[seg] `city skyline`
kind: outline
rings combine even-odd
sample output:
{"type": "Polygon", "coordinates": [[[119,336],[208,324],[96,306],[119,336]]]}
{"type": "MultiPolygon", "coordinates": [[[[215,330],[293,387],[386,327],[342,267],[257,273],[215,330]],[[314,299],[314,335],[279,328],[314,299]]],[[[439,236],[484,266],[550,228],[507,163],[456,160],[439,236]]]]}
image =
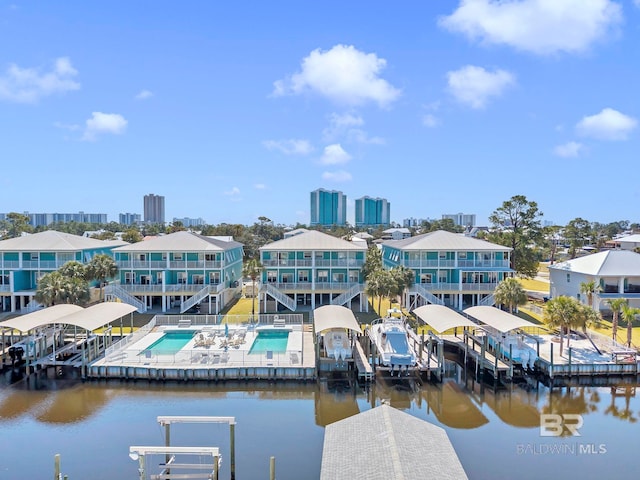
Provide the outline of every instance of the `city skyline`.
{"type": "Polygon", "coordinates": [[[285,225],[310,223],[308,193],[319,187],[347,192],[347,222],[354,224],[355,199],[368,195],[387,199],[393,206],[391,221],[400,224],[406,218],[439,218],[443,212],[474,212],[478,225],[487,225],[489,215],[515,194],[537,202],[545,220],[561,225],[576,217],[604,223],[625,219],[635,223],[640,188],[634,175],[639,140],[640,101],[634,91],[639,82],[640,3],[632,0],[490,1],[407,2],[399,6],[380,1],[329,2],[318,4],[239,2],[232,4],[201,3],[177,7],[174,2],[131,3],[114,0],[108,4],[0,3],[0,113],[6,126],[0,148],[4,174],[0,184],[0,212],[103,212],[115,222],[123,212],[139,212],[140,199],[151,190],[167,198],[165,218],[204,218],[208,224],[230,223],[253,224],[261,215],[285,225]]]}

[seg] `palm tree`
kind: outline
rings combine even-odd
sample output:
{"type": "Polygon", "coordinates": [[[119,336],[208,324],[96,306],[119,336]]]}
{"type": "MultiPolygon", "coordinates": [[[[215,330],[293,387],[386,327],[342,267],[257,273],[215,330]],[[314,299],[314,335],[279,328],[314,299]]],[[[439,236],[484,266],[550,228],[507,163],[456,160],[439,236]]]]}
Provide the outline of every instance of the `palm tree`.
{"type": "Polygon", "coordinates": [[[627,305],[623,305],[621,311],[622,309],[622,319],[626,322],[627,326],[627,345],[630,349],[632,343],[633,325],[636,316],[640,315],[640,308],[634,308],[627,305]]]}
{"type": "Polygon", "coordinates": [[[516,278],[510,277],[501,281],[495,289],[494,296],[496,302],[503,305],[508,305],[510,313],[514,313],[515,308],[520,305],[524,305],[527,301],[527,296],[519,281],[516,278]]]}
{"type": "Polygon", "coordinates": [[[617,341],[617,330],[621,311],[624,306],[628,305],[627,300],[623,298],[615,298],[617,299],[612,299],[607,302],[611,308],[613,313],[612,326],[612,337],[614,341],[617,341]]]}
{"type": "Polygon", "coordinates": [[[262,271],[263,267],[258,259],[252,258],[244,264],[242,273],[244,277],[249,277],[252,281],[252,320],[255,314],[255,296],[256,298],[255,284],[256,280],[260,275],[262,271]]]}
{"type": "Polygon", "coordinates": [[[393,268],[390,272],[390,274],[394,284],[394,294],[400,295],[400,300],[401,306],[403,299],[405,290],[415,283],[415,271],[403,265],[393,268]]]}
{"type": "Polygon", "coordinates": [[[377,296],[379,301],[378,307],[378,311],[380,314],[382,296],[385,289],[385,270],[380,269],[370,272],[366,279],[366,286],[365,291],[367,295],[373,298],[377,296]]]}
{"type": "Polygon", "coordinates": [[[51,272],[44,275],[39,279],[35,295],[35,300],[46,307],[58,304],[63,302],[65,286],[65,277],[58,272],[51,272]]]}
{"type": "MultiPolygon", "coordinates": [[[[569,334],[572,327],[577,324],[580,311],[580,304],[575,298],[566,296],[560,296],[552,299],[547,302],[544,314],[545,321],[553,328],[559,328],[560,332],[560,357],[563,353],[563,342],[565,329],[569,334]]],[[[567,336],[567,347],[569,347],[570,341],[570,335],[567,336]]]]}
{"type": "Polygon", "coordinates": [[[69,261],[57,270],[64,276],[70,278],[77,278],[85,280],[87,272],[86,266],[81,263],[77,261],[69,261]]]}
{"type": "Polygon", "coordinates": [[[586,295],[587,299],[587,303],[589,307],[593,307],[593,299],[594,295],[600,292],[601,288],[599,284],[595,281],[591,281],[587,282],[580,282],[580,292],[586,295]]]}
{"type": "Polygon", "coordinates": [[[98,254],[92,258],[87,267],[87,278],[98,281],[100,290],[100,300],[103,301],[103,285],[107,280],[116,276],[118,269],[114,260],[110,255],[104,254],[98,254]]]}

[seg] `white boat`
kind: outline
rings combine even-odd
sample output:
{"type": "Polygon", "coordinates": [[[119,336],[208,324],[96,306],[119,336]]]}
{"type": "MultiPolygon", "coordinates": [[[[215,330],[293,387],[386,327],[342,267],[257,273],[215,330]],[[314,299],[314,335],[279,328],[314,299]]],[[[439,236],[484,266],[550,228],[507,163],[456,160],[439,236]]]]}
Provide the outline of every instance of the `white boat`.
{"type": "Polygon", "coordinates": [[[416,366],[418,358],[414,350],[409,341],[409,336],[408,327],[403,317],[398,318],[390,315],[386,317],[375,320],[371,325],[369,329],[369,335],[376,347],[381,365],[389,367],[392,371],[405,369],[407,372],[416,366]]]}
{"type": "Polygon", "coordinates": [[[324,333],[324,343],[327,357],[333,358],[337,361],[344,360],[352,356],[352,351],[349,339],[347,333],[342,329],[333,329],[324,333]]]}

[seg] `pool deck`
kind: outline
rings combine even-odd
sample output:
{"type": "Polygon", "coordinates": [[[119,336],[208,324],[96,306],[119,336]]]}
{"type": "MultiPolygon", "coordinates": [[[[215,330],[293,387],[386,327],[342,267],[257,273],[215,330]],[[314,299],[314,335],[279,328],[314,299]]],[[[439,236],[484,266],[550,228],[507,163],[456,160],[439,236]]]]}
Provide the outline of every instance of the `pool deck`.
{"type": "Polygon", "coordinates": [[[223,325],[182,327],[173,326],[157,326],[137,340],[111,351],[104,357],[91,364],[87,370],[87,378],[139,378],[163,380],[173,379],[182,380],[260,379],[315,379],[316,375],[315,357],[312,333],[304,330],[303,325],[287,325],[286,329],[290,329],[286,351],[270,351],[258,353],[250,353],[251,346],[260,331],[264,329],[283,330],[278,327],[266,326],[259,330],[242,325],[229,325],[227,335],[223,325]],[[180,350],[170,354],[156,352],[147,349],[162,337],[166,331],[193,332],[193,337],[180,350]]]}

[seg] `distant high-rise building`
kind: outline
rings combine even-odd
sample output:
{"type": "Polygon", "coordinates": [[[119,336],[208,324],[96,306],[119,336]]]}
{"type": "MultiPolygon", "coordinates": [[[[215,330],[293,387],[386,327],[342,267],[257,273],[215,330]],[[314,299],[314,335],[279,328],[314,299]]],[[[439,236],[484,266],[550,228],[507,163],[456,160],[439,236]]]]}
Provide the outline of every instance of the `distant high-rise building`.
{"type": "Polygon", "coordinates": [[[326,226],[335,225],[346,225],[346,209],[347,197],[341,191],[329,191],[321,188],[310,193],[310,225],[322,225],[326,226]]]}
{"type": "Polygon", "coordinates": [[[476,214],[468,214],[458,213],[456,214],[443,214],[441,219],[449,219],[453,220],[454,224],[458,226],[467,227],[474,227],[476,224],[476,214]]]}
{"type": "Polygon", "coordinates": [[[205,225],[205,220],[201,218],[192,218],[188,217],[180,218],[175,218],[174,216],[173,221],[174,225],[177,222],[181,222],[183,226],[188,228],[192,227],[196,227],[205,225]]]}
{"type": "Polygon", "coordinates": [[[144,223],[161,224],[165,224],[165,197],[163,196],[152,194],[144,195],[144,223]]]}
{"type": "Polygon", "coordinates": [[[390,204],[386,199],[380,198],[373,198],[366,196],[355,200],[355,227],[368,226],[388,226],[390,223],[390,204]]]}
{"type": "Polygon", "coordinates": [[[135,225],[141,223],[141,216],[140,214],[128,213],[120,213],[119,216],[119,223],[125,225],[135,225]]]}
{"type": "MultiPolygon", "coordinates": [[[[107,224],[107,214],[93,213],[86,213],[81,211],[77,213],[32,213],[26,212],[22,213],[29,218],[29,224],[34,227],[48,226],[53,223],[68,223],[72,222],[83,223],[107,224]]],[[[0,214],[0,219],[6,219],[6,214],[0,214]]]]}

